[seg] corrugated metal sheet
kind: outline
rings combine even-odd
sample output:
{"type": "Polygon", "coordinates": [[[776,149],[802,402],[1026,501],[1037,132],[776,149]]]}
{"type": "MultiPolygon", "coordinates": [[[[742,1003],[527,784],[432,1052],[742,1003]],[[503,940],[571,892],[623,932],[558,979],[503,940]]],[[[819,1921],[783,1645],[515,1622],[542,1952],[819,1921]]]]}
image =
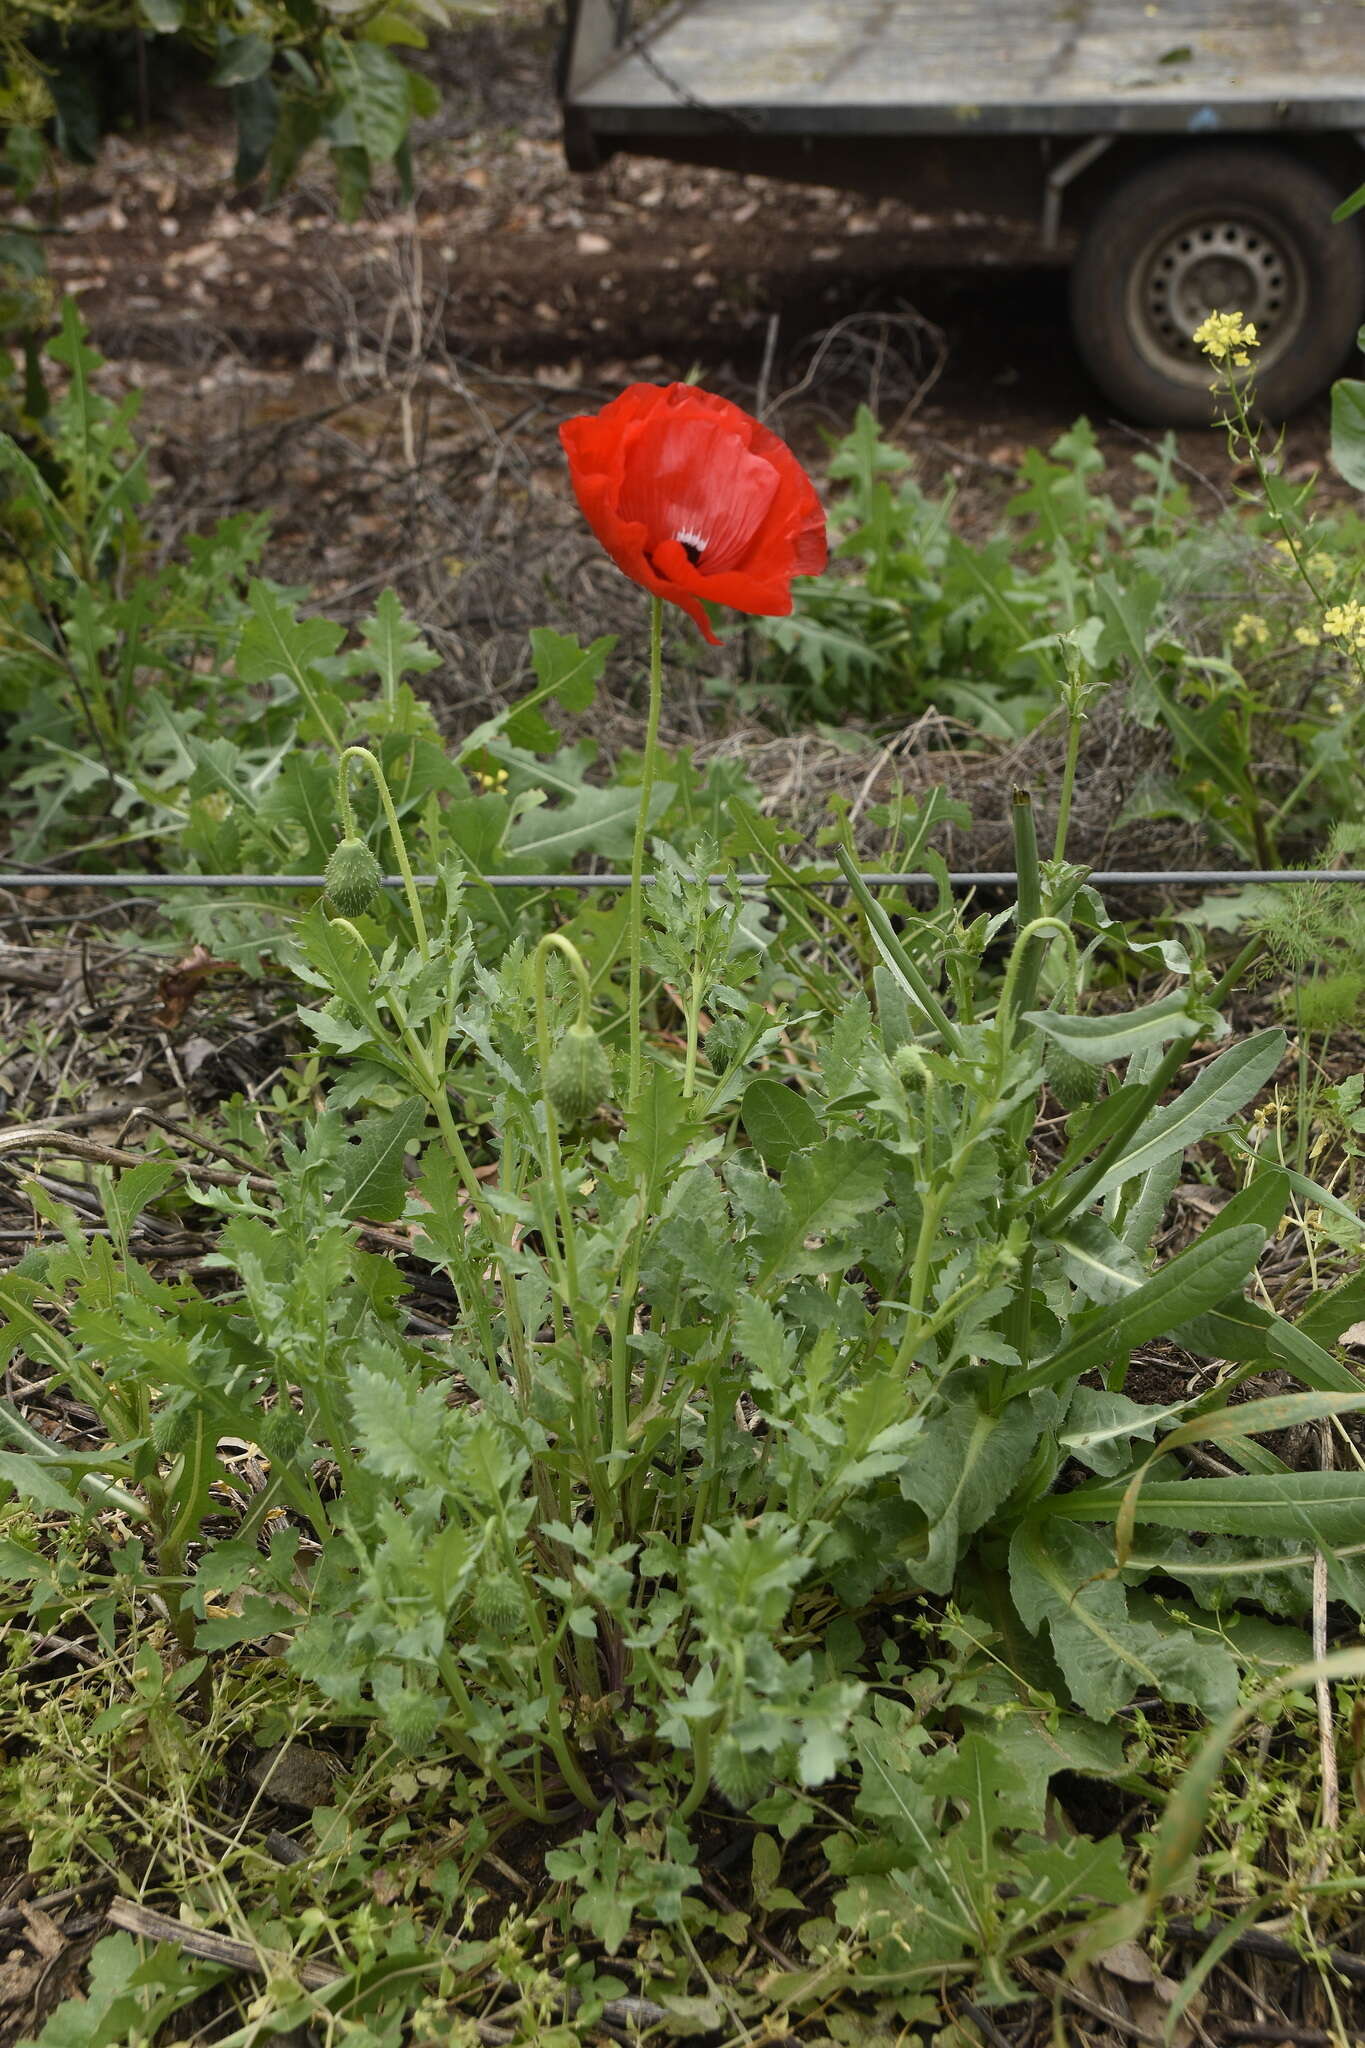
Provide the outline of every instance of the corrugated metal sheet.
{"type": "Polygon", "coordinates": [[[1217,128],[1365,125],[1365,7],[1357,0],[1050,0],[691,0],[655,25],[573,97],[576,106],[613,126],[683,128],[704,124],[707,112],[749,115],[773,133],[990,129],[1217,128]]]}

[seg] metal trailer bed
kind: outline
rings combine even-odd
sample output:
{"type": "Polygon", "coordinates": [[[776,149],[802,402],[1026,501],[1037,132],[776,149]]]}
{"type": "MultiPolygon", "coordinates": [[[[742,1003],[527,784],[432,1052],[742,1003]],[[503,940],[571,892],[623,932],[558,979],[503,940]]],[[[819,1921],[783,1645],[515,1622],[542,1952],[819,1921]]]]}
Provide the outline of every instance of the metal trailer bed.
{"type": "Polygon", "coordinates": [[[632,22],[630,0],[572,0],[561,86],[569,162],[587,169],[620,149],[910,197],[927,209],[969,207],[1037,220],[1044,250],[1061,249],[1063,218],[1079,235],[1073,307],[1078,342],[1100,381],[1134,415],[1171,420],[1207,418],[1207,371],[1188,335],[1205,311],[1239,309],[1259,323],[1261,392],[1268,411],[1287,412],[1321,386],[1341,363],[1365,306],[1365,246],[1353,226],[1331,227],[1331,209],[1365,174],[1365,10],[1358,0],[927,0],[681,0],[632,22]]]}

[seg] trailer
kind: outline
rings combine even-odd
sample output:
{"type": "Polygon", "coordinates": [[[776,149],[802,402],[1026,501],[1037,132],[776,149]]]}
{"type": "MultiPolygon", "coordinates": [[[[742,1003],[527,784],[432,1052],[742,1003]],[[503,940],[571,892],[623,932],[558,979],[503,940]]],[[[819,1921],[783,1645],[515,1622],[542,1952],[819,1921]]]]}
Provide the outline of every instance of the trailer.
{"type": "Polygon", "coordinates": [[[1365,9],[1358,0],[695,0],[651,8],[625,0],[571,0],[560,82],[566,152],[574,169],[592,169],[620,150],[912,200],[922,212],[981,212],[1035,226],[1022,247],[1071,265],[1072,332],[1091,374],[1123,413],[1151,423],[1207,422],[1209,369],[1191,335],[1210,310],[1239,311],[1259,329],[1258,388],[1264,413],[1284,418],[1321,390],[1344,364],[1365,309],[1365,235],[1356,220],[1333,223],[1333,211],[1365,178],[1365,9]]]}

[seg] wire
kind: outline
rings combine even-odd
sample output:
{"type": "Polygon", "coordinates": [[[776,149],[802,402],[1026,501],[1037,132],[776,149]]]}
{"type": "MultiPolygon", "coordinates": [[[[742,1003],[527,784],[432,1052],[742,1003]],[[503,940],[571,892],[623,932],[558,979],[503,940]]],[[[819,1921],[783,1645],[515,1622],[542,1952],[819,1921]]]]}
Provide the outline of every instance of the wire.
{"type": "MultiPolygon", "coordinates": [[[[0,873],[0,889],[146,887],[165,891],[185,888],[322,889],[326,879],[323,874],[47,873],[0,873]]],[[[1274,870],[1097,870],[1086,875],[1086,882],[1101,887],[1215,887],[1365,882],[1365,870],[1280,869],[1274,870]]],[[[468,878],[490,889],[626,889],[631,879],[627,874],[478,874],[468,878]]],[[[718,886],[733,882],[741,887],[778,892],[793,888],[840,889],[848,886],[843,874],[803,876],[790,883],[762,873],[708,875],[707,882],[718,886]]],[[[928,872],[868,872],[860,878],[871,888],[937,886],[942,877],[928,872]]],[[[1016,885],[1014,870],[989,871],[946,871],[948,884],[963,888],[1016,885]]],[[[426,889],[440,885],[440,876],[416,875],[415,884],[426,889]]],[[[402,876],[383,876],[382,885],[393,890],[403,886],[402,876]]]]}

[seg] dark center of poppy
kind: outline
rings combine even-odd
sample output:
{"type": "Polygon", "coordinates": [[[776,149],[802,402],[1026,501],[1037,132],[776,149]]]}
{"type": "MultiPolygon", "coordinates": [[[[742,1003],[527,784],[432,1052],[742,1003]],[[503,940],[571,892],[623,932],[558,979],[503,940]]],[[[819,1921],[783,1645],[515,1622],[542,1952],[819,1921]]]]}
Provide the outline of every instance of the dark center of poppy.
{"type": "Polygon", "coordinates": [[[676,538],[683,549],[691,566],[698,566],[707,544],[706,539],[698,532],[685,529],[677,533],[676,538]]]}

